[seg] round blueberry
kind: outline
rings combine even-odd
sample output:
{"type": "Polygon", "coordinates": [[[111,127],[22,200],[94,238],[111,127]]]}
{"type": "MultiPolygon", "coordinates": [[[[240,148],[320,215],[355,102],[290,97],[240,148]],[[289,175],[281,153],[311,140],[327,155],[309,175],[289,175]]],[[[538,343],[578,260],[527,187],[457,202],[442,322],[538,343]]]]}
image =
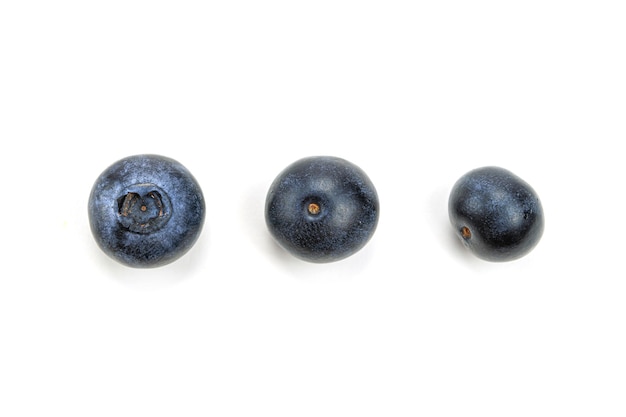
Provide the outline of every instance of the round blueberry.
{"type": "Polygon", "coordinates": [[[89,199],[88,208],[89,219],[92,233],[100,248],[109,256],[125,265],[133,267],[158,267],[172,262],[180,257],[192,247],[201,232],[205,215],[205,205],[202,192],[197,182],[187,169],[177,161],[166,157],[155,155],[134,155],[118,161],[106,169],[94,183],[89,199]]]}
{"type": "Polygon", "coordinates": [[[272,184],[267,195],[265,213],[266,222],[270,232],[279,244],[294,256],[307,261],[320,263],[336,261],[348,257],[362,248],[372,236],[376,228],[379,215],[379,205],[377,193],[371,181],[359,167],[343,159],[326,156],[316,156],[298,160],[281,172],[272,184]]]}
{"type": "Polygon", "coordinates": [[[506,169],[495,167],[483,167],[468,172],[458,180],[451,190],[448,207],[450,220],[458,235],[466,246],[479,258],[489,261],[509,261],[517,259],[529,253],[540,240],[544,227],[544,215],[540,201],[535,191],[525,182],[506,169]]]}

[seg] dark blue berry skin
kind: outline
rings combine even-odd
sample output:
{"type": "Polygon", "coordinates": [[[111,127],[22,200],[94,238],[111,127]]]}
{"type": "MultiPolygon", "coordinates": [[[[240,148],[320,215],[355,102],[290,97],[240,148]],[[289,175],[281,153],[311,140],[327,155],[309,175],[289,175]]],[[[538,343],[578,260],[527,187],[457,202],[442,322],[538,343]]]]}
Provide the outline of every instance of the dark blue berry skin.
{"type": "Polygon", "coordinates": [[[127,266],[141,268],[159,267],[175,261],[191,248],[199,236],[203,225],[205,214],[205,204],[202,192],[197,182],[185,167],[173,159],[156,155],[135,155],[123,159],[113,164],[102,173],[94,183],[89,199],[88,210],[90,224],[93,236],[100,247],[107,255],[127,266]]]}
{"type": "Polygon", "coordinates": [[[529,253],[540,240],[544,229],[544,215],[540,201],[535,191],[525,182],[506,169],[495,167],[483,167],[471,171],[460,178],[452,188],[449,199],[449,214],[450,220],[458,235],[466,246],[479,258],[489,261],[498,262],[515,260],[529,253]]]}
{"type": "Polygon", "coordinates": [[[359,167],[343,159],[326,156],[316,156],[298,160],[281,172],[272,184],[267,195],[265,217],[269,231],[281,246],[296,257],[309,262],[324,263],[341,260],[357,252],[370,240],[376,228],[379,215],[379,203],[377,193],[371,181],[359,167]]]}

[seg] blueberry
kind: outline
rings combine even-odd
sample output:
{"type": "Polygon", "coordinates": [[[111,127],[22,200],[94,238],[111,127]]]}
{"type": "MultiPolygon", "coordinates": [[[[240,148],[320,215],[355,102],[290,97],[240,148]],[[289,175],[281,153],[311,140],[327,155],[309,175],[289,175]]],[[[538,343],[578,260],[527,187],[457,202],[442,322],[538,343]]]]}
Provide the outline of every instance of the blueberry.
{"type": "Polygon", "coordinates": [[[371,238],[376,228],[379,215],[379,205],[377,193],[371,181],[359,167],[343,159],[326,156],[316,156],[298,160],[283,170],[273,182],[267,194],[265,216],[269,231],[280,245],[293,255],[303,260],[320,263],[337,261],[352,255],[363,247],[371,238]]]}
{"type": "Polygon", "coordinates": [[[135,155],[123,159],[108,167],[95,181],[89,198],[88,211],[90,224],[93,236],[102,250],[112,258],[128,266],[135,267],[157,267],[173,262],[189,250],[198,238],[203,225],[205,213],[205,205],[202,192],[197,182],[185,167],[173,159],[156,155],[135,155]]]}
{"type": "Polygon", "coordinates": [[[515,260],[529,253],[540,240],[544,227],[544,216],[542,207],[536,192],[525,182],[506,169],[495,167],[483,167],[468,172],[458,180],[451,190],[448,207],[450,220],[457,233],[466,246],[479,258],[494,262],[515,260]]]}

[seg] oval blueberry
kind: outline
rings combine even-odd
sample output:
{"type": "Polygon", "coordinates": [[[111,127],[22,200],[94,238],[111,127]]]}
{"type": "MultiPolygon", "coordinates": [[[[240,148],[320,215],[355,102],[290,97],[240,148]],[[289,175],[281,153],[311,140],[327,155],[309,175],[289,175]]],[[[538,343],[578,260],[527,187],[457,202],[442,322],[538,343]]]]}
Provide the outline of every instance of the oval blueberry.
{"type": "Polygon", "coordinates": [[[357,166],[343,159],[326,156],[302,158],[290,165],[279,174],[270,187],[266,198],[265,218],[269,231],[280,245],[293,255],[306,261],[322,263],[336,261],[347,257],[358,251],[370,240],[377,226],[379,211],[378,197],[373,184],[364,172],[357,166]]]}
{"type": "Polygon", "coordinates": [[[540,240],[544,227],[544,215],[540,201],[535,191],[525,182],[506,169],[495,167],[483,167],[468,172],[457,181],[451,190],[448,207],[450,220],[458,235],[466,246],[479,258],[490,261],[509,261],[520,258],[530,252],[540,240]]]}
{"type": "Polygon", "coordinates": [[[155,267],[165,265],[179,258],[191,248],[201,232],[205,215],[205,205],[202,192],[197,182],[187,169],[175,160],[160,155],[134,155],[118,161],[106,169],[95,181],[89,198],[88,211],[92,234],[102,250],[112,258],[128,266],[135,267],[155,267]]]}

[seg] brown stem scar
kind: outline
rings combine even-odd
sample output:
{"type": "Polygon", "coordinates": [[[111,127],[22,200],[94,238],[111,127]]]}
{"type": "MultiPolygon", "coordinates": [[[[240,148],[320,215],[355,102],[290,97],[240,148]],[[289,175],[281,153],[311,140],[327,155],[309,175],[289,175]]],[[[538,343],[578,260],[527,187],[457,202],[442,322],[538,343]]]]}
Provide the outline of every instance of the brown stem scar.
{"type": "Polygon", "coordinates": [[[308,206],[308,212],[313,215],[315,215],[319,213],[321,209],[319,205],[315,203],[310,203],[308,206]]]}

